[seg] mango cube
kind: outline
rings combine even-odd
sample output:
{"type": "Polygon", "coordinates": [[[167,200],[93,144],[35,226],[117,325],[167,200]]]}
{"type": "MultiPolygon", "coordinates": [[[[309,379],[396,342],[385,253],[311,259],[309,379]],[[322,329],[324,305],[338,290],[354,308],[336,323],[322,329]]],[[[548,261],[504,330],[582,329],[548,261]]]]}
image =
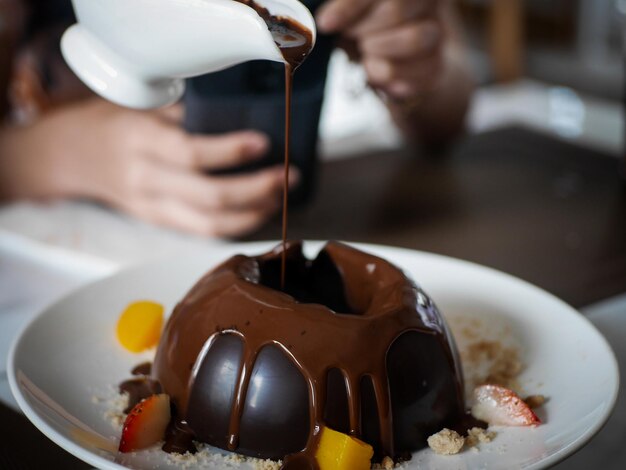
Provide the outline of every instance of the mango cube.
{"type": "Polygon", "coordinates": [[[139,301],[129,304],[123,312],[118,320],[116,329],[117,337],[122,346],[128,350],[137,353],[156,346],[160,337],[163,324],[163,314],[164,310],[163,306],[155,302],[149,301],[139,301]]]}
{"type": "Polygon", "coordinates": [[[318,448],[316,453],[316,457],[320,470],[369,470],[371,467],[371,459],[374,453],[373,448],[366,443],[354,437],[339,432],[326,427],[322,427],[318,448]]]}

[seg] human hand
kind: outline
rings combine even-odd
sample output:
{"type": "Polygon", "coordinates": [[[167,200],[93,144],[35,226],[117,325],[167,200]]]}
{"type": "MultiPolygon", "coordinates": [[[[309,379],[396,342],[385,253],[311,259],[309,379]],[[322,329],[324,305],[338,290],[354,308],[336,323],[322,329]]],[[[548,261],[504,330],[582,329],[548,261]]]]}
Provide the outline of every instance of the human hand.
{"type": "MultiPolygon", "coordinates": [[[[264,135],[251,130],[212,136],[187,135],[178,125],[182,112],[178,107],[151,113],[124,109],[98,99],[90,99],[77,104],[64,106],[45,115],[33,125],[22,128],[4,129],[0,135],[0,198],[21,198],[86,197],[98,200],[149,221],[201,235],[226,237],[242,235],[262,225],[280,206],[284,175],[282,165],[246,174],[223,176],[206,175],[206,171],[229,168],[260,158],[268,151],[269,142],[264,135]]],[[[296,184],[298,176],[294,169],[290,174],[290,181],[296,184]]]]}
{"type": "Polygon", "coordinates": [[[349,48],[356,52],[364,67],[370,84],[393,98],[402,99],[412,98],[423,92],[429,91],[436,87],[442,75],[445,31],[440,10],[443,2],[436,0],[328,0],[319,10],[316,18],[319,31],[326,33],[340,33],[343,40],[348,40],[349,48]]]}

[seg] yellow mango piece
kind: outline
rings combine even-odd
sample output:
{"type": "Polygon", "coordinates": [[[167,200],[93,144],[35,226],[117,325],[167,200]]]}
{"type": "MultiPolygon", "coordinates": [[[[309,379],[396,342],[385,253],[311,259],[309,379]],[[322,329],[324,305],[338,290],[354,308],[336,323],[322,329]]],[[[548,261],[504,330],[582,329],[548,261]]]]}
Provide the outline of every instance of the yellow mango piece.
{"type": "Polygon", "coordinates": [[[339,432],[326,427],[322,427],[318,448],[316,452],[316,457],[320,470],[369,470],[371,467],[371,459],[374,453],[373,448],[366,443],[354,437],[339,432]]]}
{"type": "Polygon", "coordinates": [[[163,324],[163,314],[164,310],[163,306],[155,302],[149,301],[139,301],[129,304],[123,312],[118,320],[116,330],[118,340],[125,349],[137,353],[156,346],[160,337],[163,324]]]}

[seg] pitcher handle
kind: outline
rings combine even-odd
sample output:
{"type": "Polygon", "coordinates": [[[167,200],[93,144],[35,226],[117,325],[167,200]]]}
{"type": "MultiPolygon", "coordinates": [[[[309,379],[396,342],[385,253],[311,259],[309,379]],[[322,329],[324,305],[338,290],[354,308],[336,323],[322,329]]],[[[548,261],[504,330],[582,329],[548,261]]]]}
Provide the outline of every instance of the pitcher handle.
{"type": "Polygon", "coordinates": [[[140,109],[149,109],[168,105],[177,101],[182,97],[185,87],[184,80],[179,78],[161,78],[153,80],[144,77],[133,71],[134,67],[108,47],[85,28],[78,23],[71,26],[64,34],[61,41],[61,49],[64,57],[70,67],[78,77],[94,91],[106,99],[123,106],[140,109]]]}

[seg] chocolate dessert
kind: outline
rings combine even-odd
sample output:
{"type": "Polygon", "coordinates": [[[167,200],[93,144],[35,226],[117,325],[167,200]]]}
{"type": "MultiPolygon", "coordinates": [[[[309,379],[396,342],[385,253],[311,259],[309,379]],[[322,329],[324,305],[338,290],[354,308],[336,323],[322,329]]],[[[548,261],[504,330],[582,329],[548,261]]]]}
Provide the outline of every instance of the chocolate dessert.
{"type": "Polygon", "coordinates": [[[202,277],[176,307],[161,337],[152,370],[152,377],[171,398],[173,417],[165,448],[181,450],[180,442],[191,442],[191,438],[250,456],[284,460],[283,468],[317,468],[315,454],[320,427],[326,426],[357,437],[374,446],[378,459],[387,456],[398,458],[424,446],[429,435],[455,423],[464,413],[461,370],[451,335],[431,299],[396,267],[384,260],[332,241],[312,261],[304,257],[300,243],[287,243],[286,256],[288,275],[284,289],[280,289],[282,245],[260,257],[234,256],[202,277]]]}

